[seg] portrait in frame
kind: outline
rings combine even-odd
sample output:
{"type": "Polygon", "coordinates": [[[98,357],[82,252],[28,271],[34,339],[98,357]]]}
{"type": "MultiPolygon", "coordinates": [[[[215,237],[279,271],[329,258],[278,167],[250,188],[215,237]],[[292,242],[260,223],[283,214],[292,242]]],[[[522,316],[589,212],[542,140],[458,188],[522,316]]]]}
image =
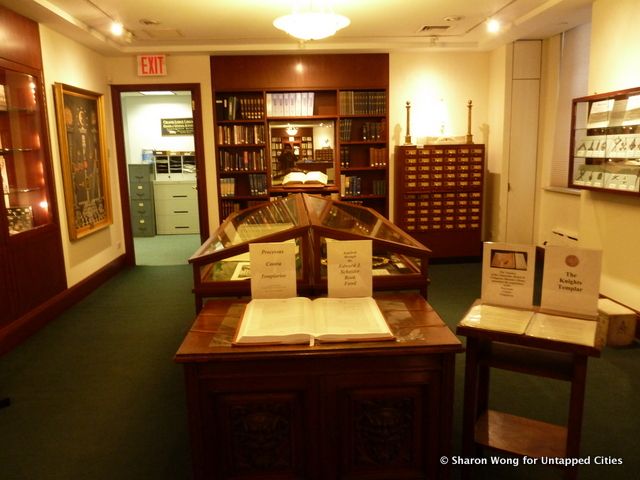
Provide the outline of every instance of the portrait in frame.
{"type": "Polygon", "coordinates": [[[109,185],[107,151],[106,146],[103,95],[60,83],[54,83],[54,92],[56,116],[69,236],[71,240],[77,240],[108,226],[112,223],[112,212],[109,185]]]}

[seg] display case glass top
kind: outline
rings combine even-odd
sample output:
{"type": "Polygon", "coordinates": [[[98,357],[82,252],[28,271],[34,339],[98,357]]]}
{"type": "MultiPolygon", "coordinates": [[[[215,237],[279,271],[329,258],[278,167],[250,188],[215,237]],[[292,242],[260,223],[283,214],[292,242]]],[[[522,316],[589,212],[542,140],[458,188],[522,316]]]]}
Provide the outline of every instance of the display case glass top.
{"type": "Polygon", "coordinates": [[[373,209],[331,199],[327,196],[296,193],[230,215],[217,230],[198,250],[189,260],[194,269],[194,290],[197,308],[201,307],[203,297],[230,295],[248,295],[250,291],[250,271],[249,244],[254,243],[279,242],[294,242],[296,246],[296,262],[298,285],[298,294],[316,294],[326,292],[326,242],[346,240],[372,240],[373,288],[379,290],[418,289],[426,296],[428,259],[431,253],[429,249],[394,225],[373,209]]]}
{"type": "Polygon", "coordinates": [[[7,221],[9,235],[15,235],[52,223],[51,196],[50,188],[47,181],[45,164],[47,160],[40,134],[42,130],[42,116],[39,93],[40,85],[38,77],[29,74],[0,68],[0,190],[2,194],[2,202],[7,221]]]}
{"type": "Polygon", "coordinates": [[[640,192],[640,88],[619,91],[573,99],[573,108],[569,186],[575,188],[637,194],[640,192]]]}

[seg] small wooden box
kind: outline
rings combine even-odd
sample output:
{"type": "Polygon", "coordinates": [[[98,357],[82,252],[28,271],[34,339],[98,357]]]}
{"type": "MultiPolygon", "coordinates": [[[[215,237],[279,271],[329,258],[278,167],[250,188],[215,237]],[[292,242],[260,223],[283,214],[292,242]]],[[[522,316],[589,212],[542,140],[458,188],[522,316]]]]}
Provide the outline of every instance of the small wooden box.
{"type": "Polygon", "coordinates": [[[637,321],[637,316],[634,311],[609,299],[598,299],[598,308],[600,320],[605,325],[607,325],[606,334],[606,346],[618,347],[631,345],[634,341],[637,321]]]}

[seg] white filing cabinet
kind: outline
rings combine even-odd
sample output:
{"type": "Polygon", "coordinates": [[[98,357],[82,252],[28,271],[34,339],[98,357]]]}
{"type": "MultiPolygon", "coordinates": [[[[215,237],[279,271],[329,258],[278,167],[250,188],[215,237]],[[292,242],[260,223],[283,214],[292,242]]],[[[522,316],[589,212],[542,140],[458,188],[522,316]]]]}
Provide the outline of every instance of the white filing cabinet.
{"type": "Polygon", "coordinates": [[[199,233],[199,221],[196,183],[193,179],[186,181],[154,181],[154,193],[157,234],[195,234],[199,233]]]}

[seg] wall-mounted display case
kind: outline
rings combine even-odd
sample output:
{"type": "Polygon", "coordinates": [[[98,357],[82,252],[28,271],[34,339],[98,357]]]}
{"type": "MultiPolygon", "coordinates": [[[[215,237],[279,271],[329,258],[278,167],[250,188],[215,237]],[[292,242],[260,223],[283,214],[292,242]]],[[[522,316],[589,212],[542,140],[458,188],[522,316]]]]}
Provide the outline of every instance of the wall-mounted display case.
{"type": "Polygon", "coordinates": [[[569,186],[575,188],[631,194],[638,194],[640,190],[640,87],[608,93],[573,99],[572,126],[570,144],[570,153],[569,186]]]}
{"type": "Polygon", "coordinates": [[[249,247],[250,243],[277,242],[294,242],[296,246],[297,290],[299,295],[310,295],[326,293],[327,287],[326,260],[326,244],[333,241],[367,239],[372,241],[373,290],[415,289],[426,297],[428,281],[428,263],[431,251],[385,218],[375,210],[322,196],[298,193],[231,214],[216,231],[195,253],[189,260],[193,267],[196,308],[200,310],[204,298],[228,295],[250,295],[250,268],[249,247]]]}
{"type": "Polygon", "coordinates": [[[0,27],[4,41],[0,61],[0,329],[0,350],[18,340],[22,332],[31,330],[31,321],[38,316],[37,310],[66,288],[66,277],[52,167],[44,98],[39,31],[38,24],[0,6],[0,27]]]}

